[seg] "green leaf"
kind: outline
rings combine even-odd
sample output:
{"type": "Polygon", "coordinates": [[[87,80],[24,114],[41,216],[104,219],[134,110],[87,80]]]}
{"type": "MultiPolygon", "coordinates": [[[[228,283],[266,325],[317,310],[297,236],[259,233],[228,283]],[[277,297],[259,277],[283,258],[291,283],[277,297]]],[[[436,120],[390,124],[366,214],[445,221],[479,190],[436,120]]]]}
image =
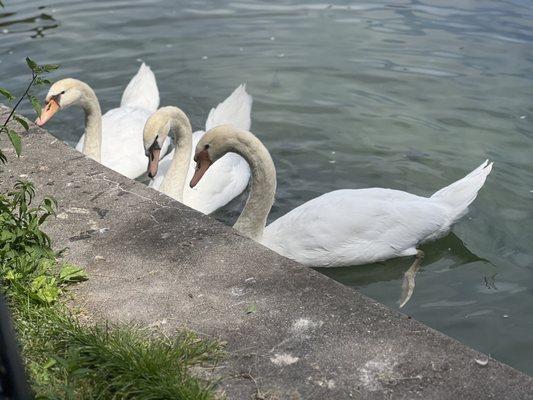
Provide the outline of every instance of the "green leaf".
{"type": "Polygon", "coordinates": [[[30,128],[29,127],[28,122],[23,119],[15,115],[13,115],[13,117],[17,122],[23,126],[26,131],[30,128]]]}
{"type": "Polygon", "coordinates": [[[37,77],[34,83],[36,85],[51,84],[51,81],[45,78],[39,77],[37,77]]]}
{"type": "Polygon", "coordinates": [[[5,273],[4,278],[5,280],[10,281],[14,281],[16,280],[16,276],[13,270],[10,269],[5,273]]]}
{"type": "Polygon", "coordinates": [[[37,63],[36,63],[28,57],[26,57],[26,61],[29,68],[34,72],[38,72],[39,69],[37,63]]]}
{"type": "Polygon", "coordinates": [[[37,298],[40,300],[44,303],[48,303],[49,304],[53,303],[59,298],[59,294],[61,293],[60,289],[51,282],[52,283],[47,283],[47,285],[37,291],[37,298]]]}
{"type": "Polygon", "coordinates": [[[0,88],[0,94],[4,96],[4,97],[9,100],[7,101],[11,101],[15,98],[14,97],[11,93],[11,92],[3,88],[0,88]]]}
{"type": "Polygon", "coordinates": [[[57,361],[53,358],[49,358],[49,359],[43,366],[44,369],[47,369],[52,367],[57,364],[57,361]]]}
{"type": "Polygon", "coordinates": [[[20,136],[14,131],[13,130],[9,130],[7,134],[16,152],[17,156],[20,156],[21,152],[21,146],[22,148],[21,140],[20,136]]]}
{"type": "Polygon", "coordinates": [[[40,103],[38,99],[34,96],[30,94],[28,94],[28,98],[32,106],[36,112],[39,118],[41,116],[41,112],[42,108],[40,103]]]}
{"type": "Polygon", "coordinates": [[[73,265],[68,263],[66,263],[62,266],[59,277],[61,281],[66,283],[77,282],[83,281],[88,279],[88,276],[84,269],[73,265]]]}
{"type": "Polygon", "coordinates": [[[49,72],[53,71],[59,68],[59,65],[55,64],[44,64],[46,65],[42,65],[41,67],[44,71],[49,72]]]}
{"type": "Polygon", "coordinates": [[[42,288],[46,286],[46,278],[48,278],[44,275],[40,275],[38,276],[32,280],[30,287],[32,291],[36,292],[42,288]]]}

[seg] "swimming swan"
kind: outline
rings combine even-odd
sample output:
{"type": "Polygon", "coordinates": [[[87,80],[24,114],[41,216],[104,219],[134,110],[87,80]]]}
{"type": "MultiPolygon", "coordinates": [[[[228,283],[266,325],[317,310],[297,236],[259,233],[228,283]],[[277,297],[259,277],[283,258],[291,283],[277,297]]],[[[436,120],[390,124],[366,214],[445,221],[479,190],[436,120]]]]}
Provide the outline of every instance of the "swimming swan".
{"type": "Polygon", "coordinates": [[[234,225],[237,230],[282,255],[308,266],[332,267],[349,266],[376,262],[396,257],[415,256],[415,261],[405,274],[400,307],[406,304],[413,292],[415,276],[424,254],[416,248],[419,244],[440,238],[449,232],[452,225],[467,212],[468,205],[473,202],[491,170],[493,164],[486,161],[465,177],[438,191],[428,198],[393,189],[377,188],[336,190],[317,197],[299,206],[265,227],[267,217],[273,203],[276,189],[276,171],[269,152],[254,134],[226,125],[213,128],[205,134],[196,146],[194,159],[197,163],[197,169],[190,183],[194,188],[211,167],[216,168],[219,159],[229,152],[238,153],[247,161],[251,169],[251,186],[249,196],[242,212],[234,225]]]}

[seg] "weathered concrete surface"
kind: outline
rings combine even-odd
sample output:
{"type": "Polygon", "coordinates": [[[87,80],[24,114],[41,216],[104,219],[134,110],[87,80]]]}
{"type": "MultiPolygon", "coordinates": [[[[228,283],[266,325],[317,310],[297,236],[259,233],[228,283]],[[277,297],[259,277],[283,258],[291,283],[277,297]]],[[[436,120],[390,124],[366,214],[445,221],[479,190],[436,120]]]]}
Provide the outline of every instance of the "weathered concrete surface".
{"type": "MultiPolygon", "coordinates": [[[[231,399],[518,399],[533,398],[533,379],[492,359],[483,367],[474,361],[487,357],[312,270],[294,263],[239,235],[230,228],[196,212],[137,182],[129,180],[85,157],[32,124],[30,135],[23,138],[23,157],[15,159],[5,139],[0,142],[0,147],[10,156],[8,165],[0,175],[2,189],[9,188],[17,177],[26,176],[34,182],[40,195],[53,195],[60,204],[59,215],[47,228],[58,247],[69,247],[67,259],[87,267],[91,279],[78,287],[78,297],[90,312],[113,321],[138,321],[148,325],[157,325],[168,332],[185,327],[227,342],[228,359],[216,371],[223,379],[220,385],[231,399]],[[255,312],[247,313],[253,305],[255,312]]],[[[7,115],[4,108],[0,114],[0,122],[7,115]]]]}

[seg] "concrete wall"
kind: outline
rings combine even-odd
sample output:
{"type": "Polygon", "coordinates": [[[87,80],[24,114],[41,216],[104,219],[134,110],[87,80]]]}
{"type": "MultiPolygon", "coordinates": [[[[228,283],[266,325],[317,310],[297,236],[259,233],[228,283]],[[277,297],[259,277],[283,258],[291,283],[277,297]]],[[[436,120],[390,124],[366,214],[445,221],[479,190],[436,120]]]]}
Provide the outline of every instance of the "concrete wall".
{"type": "MultiPolygon", "coordinates": [[[[485,367],[474,361],[488,357],[394,310],[390,309],[310,269],[297,264],[239,235],[232,229],[136,182],[128,179],[87,158],[32,124],[29,135],[23,137],[23,157],[16,159],[5,137],[0,139],[0,148],[9,155],[9,163],[0,173],[0,187],[5,190],[19,177],[26,177],[35,183],[39,194],[54,196],[60,204],[59,215],[46,226],[57,248],[69,247],[67,259],[87,267],[91,279],[77,287],[77,301],[97,317],[117,321],[136,321],[171,333],[177,329],[187,328],[227,342],[228,357],[213,373],[223,378],[220,386],[231,399],[384,399],[533,399],[533,379],[491,358],[485,367]]],[[[7,108],[0,108],[0,122],[7,116],[7,108]]]]}

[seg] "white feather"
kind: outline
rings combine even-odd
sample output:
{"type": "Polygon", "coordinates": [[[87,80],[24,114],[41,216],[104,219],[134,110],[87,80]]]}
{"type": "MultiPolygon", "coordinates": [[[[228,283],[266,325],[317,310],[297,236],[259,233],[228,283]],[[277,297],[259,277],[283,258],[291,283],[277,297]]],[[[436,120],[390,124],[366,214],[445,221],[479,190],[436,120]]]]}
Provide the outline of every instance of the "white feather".
{"type": "Polygon", "coordinates": [[[122,97],[120,107],[127,107],[144,109],[149,111],[152,113],[156,111],[159,106],[160,98],[155,76],[150,67],[143,62],[136,75],[131,80],[124,91],[122,97]]]}
{"type": "Polygon", "coordinates": [[[225,124],[230,124],[239,129],[249,131],[251,127],[251,110],[253,101],[252,97],[246,91],[246,84],[241,84],[234,90],[230,96],[213,108],[210,111],[206,121],[205,132],[217,126],[225,124]]]}
{"type": "Polygon", "coordinates": [[[489,163],[487,159],[485,162],[465,177],[438,191],[431,196],[431,198],[440,200],[446,203],[450,207],[455,210],[455,219],[458,219],[467,212],[469,204],[471,204],[475,199],[480,188],[484,185],[486,178],[492,170],[493,163],[489,163]]]}

